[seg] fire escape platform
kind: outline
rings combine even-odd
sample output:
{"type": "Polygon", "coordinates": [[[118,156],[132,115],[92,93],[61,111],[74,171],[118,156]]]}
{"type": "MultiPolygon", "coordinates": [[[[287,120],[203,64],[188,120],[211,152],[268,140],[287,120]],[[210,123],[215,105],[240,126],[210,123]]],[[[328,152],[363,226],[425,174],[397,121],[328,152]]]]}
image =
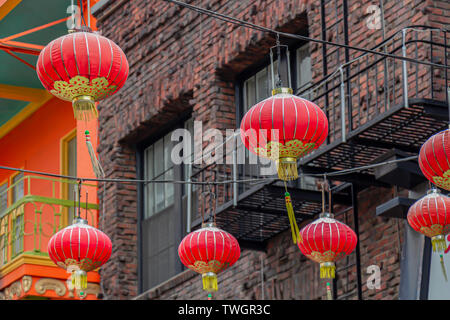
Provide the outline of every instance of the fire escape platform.
{"type": "MultiPolygon", "coordinates": [[[[428,138],[437,132],[448,128],[448,107],[445,102],[436,100],[415,98],[408,101],[410,106],[406,107],[402,104],[394,106],[387,111],[378,115],[363,125],[349,132],[346,141],[336,141],[322,147],[313,153],[301,159],[300,164],[304,172],[329,172],[368,165],[375,163],[379,157],[393,149],[399,150],[409,155],[418,154],[421,146],[428,138]]],[[[364,172],[369,175],[374,174],[373,170],[368,170],[364,172]]],[[[343,180],[352,180],[346,179],[343,175],[343,180]]]]}
{"type": "MultiPolygon", "coordinates": [[[[226,230],[232,234],[238,239],[241,246],[258,250],[264,250],[267,241],[282,232],[290,229],[290,225],[286,209],[285,198],[285,189],[283,183],[274,179],[274,180],[264,184],[260,184],[239,195],[238,199],[237,206],[233,206],[233,201],[229,201],[217,208],[216,215],[216,222],[219,228],[226,230]]],[[[303,222],[311,220],[321,213],[322,209],[322,194],[320,191],[301,189],[297,187],[287,187],[291,197],[297,222],[300,227],[303,222]]],[[[333,193],[333,200],[335,204],[339,204],[345,206],[351,206],[351,195],[345,192],[337,191],[333,193]]],[[[194,229],[198,228],[202,221],[198,219],[193,224],[194,229]]],[[[210,217],[208,214],[205,219],[210,217]]]]}

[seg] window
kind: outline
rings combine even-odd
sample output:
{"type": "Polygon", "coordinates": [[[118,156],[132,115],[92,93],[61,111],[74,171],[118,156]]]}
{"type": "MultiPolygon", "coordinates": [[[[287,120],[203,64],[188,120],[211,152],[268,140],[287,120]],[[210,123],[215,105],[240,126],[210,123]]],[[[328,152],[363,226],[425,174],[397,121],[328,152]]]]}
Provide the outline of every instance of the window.
{"type": "Polygon", "coordinates": [[[12,255],[14,256],[22,252],[23,250],[23,213],[19,213],[16,217],[13,218],[13,240],[12,255]]]}
{"type": "Polygon", "coordinates": [[[8,216],[7,216],[0,220],[0,265],[4,265],[7,261],[8,243],[7,239],[8,235],[7,231],[8,229],[8,216]]]}
{"type": "Polygon", "coordinates": [[[12,178],[11,184],[12,188],[12,197],[11,202],[14,203],[23,198],[24,194],[24,176],[23,172],[20,172],[12,178]]]}
{"type": "MultiPolygon", "coordinates": [[[[18,212],[14,218],[13,216],[12,226],[13,230],[12,231],[13,244],[12,249],[12,255],[14,256],[22,252],[23,248],[23,213],[18,212]]],[[[11,180],[11,203],[13,204],[19,200],[24,197],[24,175],[22,171],[14,176],[11,180]]]]}
{"type": "MultiPolygon", "coordinates": [[[[146,180],[173,180],[173,165],[171,161],[171,152],[172,148],[171,133],[169,133],[146,149],[144,156],[145,162],[144,175],[146,180]]],[[[144,218],[148,218],[158,213],[173,204],[174,200],[174,185],[169,183],[152,183],[145,185],[145,203],[144,218]]]]}
{"type": "MultiPolygon", "coordinates": [[[[186,221],[186,202],[187,186],[170,183],[148,183],[139,190],[143,196],[143,205],[140,223],[140,241],[142,250],[140,256],[141,272],[139,282],[139,288],[141,292],[149,289],[172,277],[183,270],[183,266],[179,260],[177,251],[179,243],[184,235],[186,221]]],[[[173,130],[150,144],[139,148],[142,178],[148,180],[180,180],[187,179],[187,165],[175,165],[171,159],[173,147],[181,141],[171,141],[173,130]]],[[[190,119],[172,128],[177,129],[186,128],[191,134],[191,143],[193,139],[193,121],[190,119]]],[[[193,147],[190,155],[179,154],[184,158],[189,157],[193,160],[193,147]]]]}
{"type": "MultiPolygon", "coordinates": [[[[62,141],[62,174],[70,176],[77,176],[77,147],[76,130],[74,130],[65,137],[62,141]]],[[[63,189],[64,199],[70,200],[73,202],[75,198],[75,194],[77,191],[77,185],[75,184],[63,183],[63,189]]],[[[74,212],[75,208],[70,207],[67,211],[67,225],[73,222],[74,216],[74,212]]]]}
{"type": "Polygon", "coordinates": [[[0,213],[7,209],[8,203],[8,190],[7,192],[8,185],[6,181],[5,183],[1,184],[0,187],[0,213]]]}

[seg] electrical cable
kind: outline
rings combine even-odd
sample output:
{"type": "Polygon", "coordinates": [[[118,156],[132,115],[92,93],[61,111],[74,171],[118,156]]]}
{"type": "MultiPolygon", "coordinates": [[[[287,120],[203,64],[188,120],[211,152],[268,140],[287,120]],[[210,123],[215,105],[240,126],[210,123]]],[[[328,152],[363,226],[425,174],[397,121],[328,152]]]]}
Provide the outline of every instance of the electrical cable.
{"type": "MultiPolygon", "coordinates": [[[[90,178],[70,176],[50,173],[38,171],[4,166],[0,166],[0,170],[8,170],[21,172],[66,179],[81,182],[85,182],[89,181],[94,182],[129,183],[164,183],[183,184],[206,185],[217,185],[237,183],[252,183],[250,182],[261,183],[271,181],[280,180],[272,177],[248,179],[215,181],[210,182],[192,181],[170,180],[156,180],[134,179],[106,178],[90,178]]],[[[301,173],[302,176],[321,177],[326,176],[330,177],[333,176],[338,176],[361,171],[385,165],[407,161],[415,160],[419,157],[417,155],[409,157],[382,162],[364,166],[324,173],[311,174],[307,173],[301,173]]]]}

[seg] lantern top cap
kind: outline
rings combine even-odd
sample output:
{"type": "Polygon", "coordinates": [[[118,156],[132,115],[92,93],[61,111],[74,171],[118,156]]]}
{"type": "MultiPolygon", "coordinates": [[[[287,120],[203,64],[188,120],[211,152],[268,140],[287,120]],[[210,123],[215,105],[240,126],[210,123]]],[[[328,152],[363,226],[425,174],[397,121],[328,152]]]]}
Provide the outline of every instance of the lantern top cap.
{"type": "Polygon", "coordinates": [[[278,94],[286,93],[289,94],[293,94],[293,90],[291,88],[285,87],[278,87],[280,88],[276,88],[272,90],[272,96],[274,96],[278,94]]]}
{"type": "Polygon", "coordinates": [[[324,212],[320,214],[319,218],[330,218],[334,219],[334,214],[328,212],[324,212]]]}
{"type": "Polygon", "coordinates": [[[434,187],[433,187],[427,191],[427,195],[434,195],[432,194],[436,195],[441,193],[440,190],[434,187]]]}
{"type": "Polygon", "coordinates": [[[73,220],[73,224],[79,224],[88,225],[88,221],[84,219],[80,218],[76,218],[73,220]]]}
{"type": "Polygon", "coordinates": [[[212,227],[217,228],[216,224],[213,222],[205,222],[203,223],[202,224],[202,228],[212,227]]]}

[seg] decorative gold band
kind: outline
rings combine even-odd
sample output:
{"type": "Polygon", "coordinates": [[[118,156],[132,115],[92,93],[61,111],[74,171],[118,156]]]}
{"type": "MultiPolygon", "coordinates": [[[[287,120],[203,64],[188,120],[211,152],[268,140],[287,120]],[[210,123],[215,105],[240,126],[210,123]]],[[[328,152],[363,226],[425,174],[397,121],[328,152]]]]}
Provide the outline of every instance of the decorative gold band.
{"type": "Polygon", "coordinates": [[[81,100],[82,101],[89,101],[93,103],[94,105],[95,101],[94,98],[92,96],[84,95],[79,95],[81,96],[74,97],[72,102],[74,103],[81,100]]]}
{"type": "Polygon", "coordinates": [[[296,163],[297,161],[297,159],[293,157],[284,157],[286,158],[281,158],[279,159],[279,163],[296,163]]]}
{"type": "Polygon", "coordinates": [[[274,97],[274,95],[282,93],[293,94],[293,90],[291,88],[285,87],[279,87],[281,88],[276,88],[272,90],[272,94],[274,97]]]}

